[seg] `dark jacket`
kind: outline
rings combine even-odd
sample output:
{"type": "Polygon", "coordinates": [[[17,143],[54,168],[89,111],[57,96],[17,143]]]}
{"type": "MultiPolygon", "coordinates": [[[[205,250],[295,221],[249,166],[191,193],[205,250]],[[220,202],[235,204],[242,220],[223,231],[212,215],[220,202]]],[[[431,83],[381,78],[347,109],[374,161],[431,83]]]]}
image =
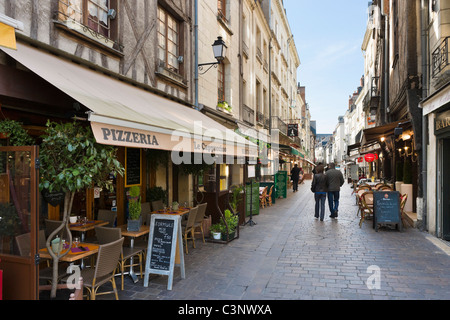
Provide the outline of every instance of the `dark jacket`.
{"type": "Polygon", "coordinates": [[[296,181],[300,180],[299,179],[300,169],[299,167],[294,167],[291,171],[291,180],[296,181]]]}
{"type": "Polygon", "coordinates": [[[311,187],[311,191],[314,192],[327,192],[328,190],[328,179],[327,175],[323,174],[324,173],[320,173],[314,175],[311,187]]]}
{"type": "Polygon", "coordinates": [[[331,169],[326,172],[326,176],[328,177],[328,191],[332,192],[336,191],[340,191],[340,187],[344,184],[344,178],[342,172],[336,169],[331,169]]]}

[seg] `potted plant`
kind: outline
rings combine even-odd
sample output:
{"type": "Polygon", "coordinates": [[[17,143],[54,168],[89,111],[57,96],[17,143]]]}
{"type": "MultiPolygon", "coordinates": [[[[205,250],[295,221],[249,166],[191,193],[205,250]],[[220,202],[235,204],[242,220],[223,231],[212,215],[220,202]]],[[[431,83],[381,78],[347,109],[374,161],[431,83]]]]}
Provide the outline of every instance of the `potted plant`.
{"type": "Polygon", "coordinates": [[[12,146],[26,146],[35,144],[34,140],[22,126],[22,123],[14,120],[4,119],[6,120],[0,121],[0,139],[9,139],[9,144],[12,146]]]}
{"type": "Polygon", "coordinates": [[[129,214],[127,226],[127,231],[139,231],[142,224],[141,207],[140,190],[140,186],[132,186],[129,191],[128,202],[128,208],[129,214]]]}
{"type": "Polygon", "coordinates": [[[230,204],[233,210],[233,212],[237,214],[238,212],[238,205],[242,202],[242,198],[241,194],[244,189],[244,187],[240,185],[236,185],[231,187],[230,204]]]}
{"type": "Polygon", "coordinates": [[[221,234],[223,229],[223,225],[221,223],[218,223],[211,225],[210,230],[214,240],[220,240],[221,238],[221,234]]]}
{"type": "Polygon", "coordinates": [[[70,251],[56,255],[51,249],[51,242],[57,234],[62,234],[64,228],[68,232],[69,246],[72,246],[72,238],[68,224],[74,198],[76,192],[83,191],[94,186],[103,187],[112,192],[114,188],[109,179],[110,174],[123,176],[124,168],[117,159],[117,151],[115,147],[97,144],[91,128],[75,122],[60,124],[48,121],[40,149],[40,190],[59,191],[65,193],[63,217],[61,224],[47,239],[46,246],[53,260],[53,276],[51,298],[56,298],[59,260],[70,251]]]}
{"type": "Polygon", "coordinates": [[[222,101],[217,104],[218,109],[223,111],[227,113],[232,113],[232,108],[226,101],[222,101]]]}
{"type": "Polygon", "coordinates": [[[238,225],[238,215],[231,213],[231,211],[227,209],[224,212],[225,219],[226,223],[226,227],[222,221],[223,227],[223,231],[221,236],[222,240],[226,241],[227,239],[227,233],[229,238],[229,239],[233,239],[235,236],[235,232],[238,225]]]}

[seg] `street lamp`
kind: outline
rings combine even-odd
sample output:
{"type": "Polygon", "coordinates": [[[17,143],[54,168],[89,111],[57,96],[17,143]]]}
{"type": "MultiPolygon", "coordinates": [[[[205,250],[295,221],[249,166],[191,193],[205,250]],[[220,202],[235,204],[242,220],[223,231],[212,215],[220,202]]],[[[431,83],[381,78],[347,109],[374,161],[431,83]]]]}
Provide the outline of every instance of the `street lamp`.
{"type": "Polygon", "coordinates": [[[198,69],[202,71],[204,66],[210,66],[206,71],[201,74],[204,74],[214,66],[216,66],[219,64],[225,59],[226,55],[227,47],[221,36],[219,36],[212,45],[213,49],[214,56],[217,61],[218,62],[206,63],[198,64],[198,69]]]}

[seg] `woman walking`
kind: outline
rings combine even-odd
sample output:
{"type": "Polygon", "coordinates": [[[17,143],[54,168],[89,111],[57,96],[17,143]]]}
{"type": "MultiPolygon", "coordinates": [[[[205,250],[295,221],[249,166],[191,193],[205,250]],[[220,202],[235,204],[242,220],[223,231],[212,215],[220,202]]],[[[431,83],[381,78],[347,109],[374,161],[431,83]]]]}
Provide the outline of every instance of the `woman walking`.
{"type": "Polygon", "coordinates": [[[324,173],[324,166],[319,164],[316,168],[316,172],[314,175],[311,187],[311,191],[315,194],[315,216],[316,220],[320,215],[320,221],[324,221],[325,209],[325,202],[327,197],[328,187],[328,177],[324,173]]]}

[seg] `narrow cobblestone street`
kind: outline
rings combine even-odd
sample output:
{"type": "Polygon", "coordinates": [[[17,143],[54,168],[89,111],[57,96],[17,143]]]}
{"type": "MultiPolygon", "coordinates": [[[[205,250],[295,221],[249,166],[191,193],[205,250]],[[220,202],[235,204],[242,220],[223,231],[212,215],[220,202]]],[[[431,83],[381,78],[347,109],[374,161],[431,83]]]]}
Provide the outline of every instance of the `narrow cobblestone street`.
{"type": "MultiPolygon", "coordinates": [[[[261,214],[253,219],[256,225],[241,227],[240,238],[226,245],[196,241],[197,249],[189,249],[189,254],[185,256],[186,279],[182,280],[177,269],[175,273],[173,291],[167,291],[167,277],[151,275],[148,289],[144,288],[142,278],[135,284],[126,276],[125,290],[119,293],[120,300],[241,300],[342,299],[346,300],[415,299],[450,299],[450,246],[414,228],[408,227],[401,232],[385,227],[376,232],[369,221],[360,228],[352,189],[346,183],[341,192],[341,201],[338,219],[332,220],[327,212],[325,222],[314,219],[314,202],[310,187],[310,181],[306,181],[296,194],[289,190],[288,199],[279,199],[273,207],[261,209],[261,214]],[[380,282],[377,288],[369,289],[367,285],[368,278],[375,274],[371,266],[379,267],[380,282]]],[[[106,299],[114,297],[107,294],[106,299]]]]}

